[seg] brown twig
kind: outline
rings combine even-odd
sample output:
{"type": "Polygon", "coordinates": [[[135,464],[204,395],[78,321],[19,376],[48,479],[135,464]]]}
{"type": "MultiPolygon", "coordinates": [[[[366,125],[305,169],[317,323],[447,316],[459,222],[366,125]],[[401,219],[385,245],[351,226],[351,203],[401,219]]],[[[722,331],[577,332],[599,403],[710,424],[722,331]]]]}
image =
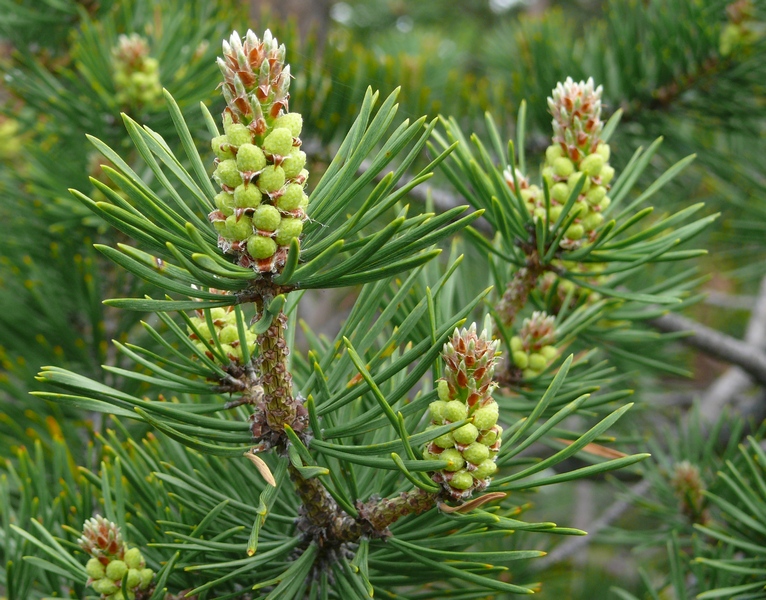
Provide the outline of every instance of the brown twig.
{"type": "MultiPolygon", "coordinates": [[[[744,369],[737,367],[731,367],[709,387],[700,404],[700,411],[702,418],[709,422],[713,422],[721,412],[722,408],[732,399],[744,392],[753,385],[753,379],[744,369]]],[[[762,350],[766,345],[766,277],[763,277],[745,333],[744,342],[762,350]]]]}
{"type": "Polygon", "coordinates": [[[679,333],[686,332],[690,334],[680,340],[686,344],[692,346],[710,355],[740,367],[759,383],[766,385],[766,353],[751,344],[732,337],[680,315],[670,313],[647,321],[651,326],[660,331],[668,333],[679,333]]]}

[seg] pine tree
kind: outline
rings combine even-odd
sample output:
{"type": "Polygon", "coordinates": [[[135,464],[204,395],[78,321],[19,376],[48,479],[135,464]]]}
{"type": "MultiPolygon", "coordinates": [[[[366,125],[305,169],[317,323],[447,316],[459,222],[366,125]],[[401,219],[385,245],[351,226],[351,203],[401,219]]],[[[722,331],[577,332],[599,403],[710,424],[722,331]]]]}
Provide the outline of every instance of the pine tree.
{"type": "Polygon", "coordinates": [[[695,411],[671,424],[664,438],[642,441],[660,412],[647,393],[688,373],[679,338],[742,367],[757,383],[766,383],[766,360],[755,332],[743,343],[673,314],[701,301],[702,269],[735,268],[745,290],[759,276],[762,175],[750,154],[762,146],[763,8],[751,2],[605,3],[603,15],[573,15],[589,25],[581,36],[557,10],[509,21],[471,4],[461,41],[473,53],[427,51],[452,23],[434,6],[403,4],[409,20],[390,20],[400,31],[346,27],[322,41],[277,21],[239,36],[244,14],[233,2],[51,2],[46,14],[14,0],[0,0],[8,14],[0,33],[16,50],[4,63],[8,96],[2,119],[3,247],[1,305],[4,467],[0,480],[1,590],[10,599],[58,596],[110,599],[251,598],[485,598],[557,589],[546,550],[585,534],[543,498],[534,516],[526,514],[538,489],[566,497],[572,481],[591,482],[610,472],[627,483],[596,484],[634,500],[638,525],[602,536],[607,543],[637,546],[641,561],[662,561],[610,591],[616,598],[673,592],[677,598],[764,597],[762,431],[739,415],[708,418],[695,411]],[[319,290],[352,288],[353,304],[336,332],[321,334],[300,318],[319,290]],[[740,218],[721,197],[749,211],[740,218]],[[643,410],[626,401],[634,392],[643,410]]]}

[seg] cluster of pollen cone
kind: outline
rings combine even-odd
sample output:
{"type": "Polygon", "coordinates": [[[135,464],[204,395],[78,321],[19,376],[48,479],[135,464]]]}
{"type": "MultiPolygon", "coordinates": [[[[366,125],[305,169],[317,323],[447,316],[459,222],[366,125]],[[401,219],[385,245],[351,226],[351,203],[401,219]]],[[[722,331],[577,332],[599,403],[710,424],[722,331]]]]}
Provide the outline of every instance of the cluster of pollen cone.
{"type": "Polygon", "coordinates": [[[301,236],[309,199],[304,190],[308,176],[305,153],[301,149],[302,116],[288,110],[290,75],[289,65],[284,64],[285,50],[267,29],[261,41],[252,31],[248,31],[243,42],[235,31],[229,41],[223,43],[223,57],[217,60],[224,77],[222,87],[227,106],[223,114],[224,134],[213,138],[212,148],[216,156],[216,167],[213,176],[222,189],[215,199],[216,209],[208,215],[219,235],[218,244],[224,252],[236,255],[239,264],[260,273],[277,273],[284,266],[290,243],[301,236]]]}
{"type": "Polygon", "coordinates": [[[456,330],[450,340],[445,344],[442,356],[445,363],[445,377],[438,382],[438,399],[430,404],[431,428],[447,424],[466,421],[463,425],[436,438],[425,447],[424,454],[425,459],[446,460],[448,464],[445,468],[432,474],[433,481],[441,485],[445,495],[454,500],[463,500],[469,497],[476,491],[486,488],[497,469],[495,461],[501,444],[502,429],[497,423],[499,411],[498,405],[492,398],[492,393],[496,385],[493,381],[498,341],[491,341],[486,331],[477,336],[474,323],[470,329],[456,330]]]}
{"type": "Polygon", "coordinates": [[[98,515],[85,521],[82,535],[78,540],[79,547],[91,557],[86,566],[86,571],[89,577],[88,584],[104,600],[141,600],[148,598],[154,577],[154,571],[146,566],[145,559],[138,548],[129,548],[123,540],[119,527],[109,520],[98,515]]]}
{"type": "Polygon", "coordinates": [[[563,249],[572,250],[595,239],[596,231],[604,221],[603,213],[611,203],[608,193],[615,171],[609,164],[610,146],[600,138],[604,125],[601,119],[601,105],[602,86],[595,87],[592,78],[585,82],[574,82],[570,77],[563,84],[559,83],[548,100],[549,109],[553,117],[553,142],[547,149],[542,174],[549,188],[550,206],[547,210],[543,191],[537,185],[531,185],[525,175],[517,169],[515,173],[506,168],[504,175],[507,183],[514,192],[519,186],[519,193],[526,205],[527,209],[535,220],[548,218],[548,222],[553,225],[561,214],[566,203],[582,178],[583,186],[570,212],[576,217],[567,228],[560,244],[563,249]]]}

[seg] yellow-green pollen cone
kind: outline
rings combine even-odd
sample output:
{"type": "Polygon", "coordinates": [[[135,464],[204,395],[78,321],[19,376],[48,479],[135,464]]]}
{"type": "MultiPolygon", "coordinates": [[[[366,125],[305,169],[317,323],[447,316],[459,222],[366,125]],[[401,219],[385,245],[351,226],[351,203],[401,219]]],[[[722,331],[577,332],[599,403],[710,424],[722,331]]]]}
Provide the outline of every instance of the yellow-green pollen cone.
{"type": "Polygon", "coordinates": [[[444,469],[431,474],[432,480],[441,485],[444,496],[455,501],[462,501],[468,498],[476,491],[486,488],[497,469],[495,461],[500,448],[502,429],[497,423],[499,410],[491,395],[496,385],[493,380],[498,342],[492,341],[485,330],[478,337],[473,323],[469,329],[456,330],[444,347],[442,357],[445,363],[445,376],[437,383],[438,399],[430,404],[431,428],[451,423],[467,421],[452,432],[441,435],[425,446],[423,454],[426,459],[445,460],[448,464],[444,469]]]}
{"type": "MultiPolygon", "coordinates": [[[[549,191],[550,208],[546,209],[544,193],[540,187],[529,184],[525,177],[517,169],[515,181],[519,184],[519,192],[533,220],[548,218],[551,227],[555,224],[572,192],[582,179],[583,184],[570,213],[577,216],[567,229],[560,243],[561,249],[572,250],[595,240],[598,229],[604,221],[603,213],[611,203],[608,193],[615,172],[609,163],[610,146],[600,138],[604,125],[601,119],[601,104],[602,86],[595,87],[592,78],[585,82],[574,82],[570,77],[563,83],[559,83],[548,100],[548,105],[553,118],[553,133],[552,144],[547,148],[542,174],[549,191]]],[[[516,185],[510,168],[504,172],[505,179],[510,188],[515,192],[516,185]]]]}
{"type": "Polygon", "coordinates": [[[243,41],[235,31],[228,41],[223,41],[223,57],[217,60],[224,78],[222,88],[227,104],[223,114],[224,134],[212,138],[211,147],[216,156],[213,177],[223,190],[213,199],[216,209],[208,215],[218,234],[218,245],[225,253],[234,255],[240,265],[263,274],[280,272],[284,266],[292,240],[299,240],[307,217],[308,197],[304,190],[308,176],[305,153],[301,149],[302,116],[288,109],[290,77],[290,67],[284,63],[285,50],[267,29],[262,40],[249,30],[243,41]]]}
{"type": "Polygon", "coordinates": [[[555,319],[542,311],[535,311],[530,318],[524,320],[518,335],[512,337],[510,342],[512,354],[512,360],[515,366],[521,370],[525,379],[530,379],[536,377],[546,370],[558,355],[556,347],[555,319]]]}
{"type": "MultiPolygon", "coordinates": [[[[601,299],[601,294],[590,289],[580,286],[569,280],[559,276],[555,272],[548,271],[538,280],[538,286],[553,314],[558,314],[566,304],[570,308],[574,308],[583,298],[586,304],[593,304],[601,299]]],[[[611,277],[600,274],[608,267],[603,263],[580,263],[572,261],[556,261],[555,265],[563,267],[567,272],[587,275],[585,281],[595,286],[605,286],[611,277]]]]}
{"type": "Polygon", "coordinates": [[[136,107],[158,105],[162,98],[162,87],[159,76],[159,62],[154,58],[149,56],[150,49],[147,40],[134,32],[131,36],[123,34],[119,36],[117,45],[113,48],[112,53],[114,72],[114,81],[117,93],[116,100],[121,106],[136,107]]]}
{"type": "Polygon", "coordinates": [[[85,522],[82,535],[78,540],[79,545],[90,557],[86,565],[86,572],[89,578],[87,584],[105,600],[135,600],[139,598],[147,598],[154,578],[154,571],[146,566],[146,562],[139,548],[129,548],[122,538],[119,527],[114,523],[98,515],[85,522]],[[127,575],[127,589],[122,589],[123,581],[127,575]]]}
{"type": "MultiPolygon", "coordinates": [[[[236,313],[232,307],[210,309],[210,316],[215,330],[214,332],[222,349],[231,363],[238,364],[243,364],[243,351],[238,329],[236,313]]],[[[217,348],[203,311],[199,310],[196,316],[191,317],[191,321],[195,328],[196,332],[190,326],[186,327],[190,337],[194,342],[195,346],[212,360],[218,360],[208,347],[217,348]],[[201,335],[207,346],[200,337],[201,335]]],[[[254,352],[256,340],[256,335],[249,327],[245,327],[245,335],[250,357],[254,352]]]]}

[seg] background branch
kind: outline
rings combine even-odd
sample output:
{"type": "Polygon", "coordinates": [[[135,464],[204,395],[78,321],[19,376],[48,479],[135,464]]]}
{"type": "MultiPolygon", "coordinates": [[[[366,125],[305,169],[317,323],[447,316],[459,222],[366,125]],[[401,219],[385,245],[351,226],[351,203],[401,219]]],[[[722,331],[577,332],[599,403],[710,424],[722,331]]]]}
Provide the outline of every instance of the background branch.
{"type": "Polygon", "coordinates": [[[710,355],[738,366],[761,384],[766,385],[766,353],[746,341],[742,341],[701,324],[681,315],[670,313],[647,321],[651,326],[660,331],[668,333],[687,332],[691,334],[681,340],[685,344],[692,346],[710,355]]]}

